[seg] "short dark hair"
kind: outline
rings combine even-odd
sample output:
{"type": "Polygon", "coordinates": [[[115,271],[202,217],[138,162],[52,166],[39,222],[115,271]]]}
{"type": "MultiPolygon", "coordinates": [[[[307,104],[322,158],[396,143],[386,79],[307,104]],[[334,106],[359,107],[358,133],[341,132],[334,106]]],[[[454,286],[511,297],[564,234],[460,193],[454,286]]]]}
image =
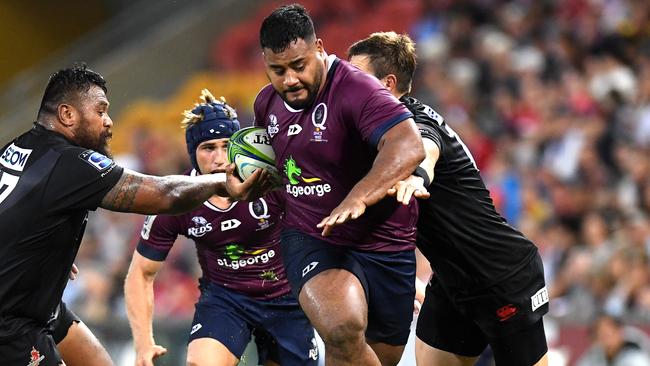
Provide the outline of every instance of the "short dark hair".
{"type": "Polygon", "coordinates": [[[396,88],[399,93],[409,93],[411,90],[411,85],[417,62],[415,44],[409,36],[405,34],[398,34],[394,32],[378,32],[372,34],[367,38],[354,43],[348,50],[348,58],[358,55],[367,55],[376,77],[381,79],[390,74],[394,74],[397,78],[397,83],[396,88]]]}
{"type": "Polygon", "coordinates": [[[299,39],[310,40],[315,39],[315,35],[314,26],[312,20],[303,6],[299,4],[293,4],[279,7],[263,20],[260,30],[260,44],[262,49],[269,48],[275,53],[283,52],[292,43],[299,39]]]}
{"type": "Polygon", "coordinates": [[[54,114],[60,104],[71,100],[86,92],[93,86],[98,86],[103,89],[105,93],[107,92],[106,83],[103,77],[95,71],[88,69],[86,63],[80,63],[72,66],[72,67],[60,70],[51,75],[45,90],[38,114],[38,118],[45,114],[54,114]]]}

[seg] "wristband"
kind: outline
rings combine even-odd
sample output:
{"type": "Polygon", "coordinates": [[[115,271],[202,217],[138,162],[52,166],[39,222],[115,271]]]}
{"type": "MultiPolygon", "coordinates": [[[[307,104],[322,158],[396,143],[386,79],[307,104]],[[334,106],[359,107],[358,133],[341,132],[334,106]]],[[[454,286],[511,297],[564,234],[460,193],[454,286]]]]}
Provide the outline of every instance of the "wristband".
{"type": "Polygon", "coordinates": [[[424,182],[423,181],[424,188],[428,188],[431,182],[431,181],[428,174],[425,169],[420,166],[418,166],[413,174],[414,175],[422,178],[424,182]]]}

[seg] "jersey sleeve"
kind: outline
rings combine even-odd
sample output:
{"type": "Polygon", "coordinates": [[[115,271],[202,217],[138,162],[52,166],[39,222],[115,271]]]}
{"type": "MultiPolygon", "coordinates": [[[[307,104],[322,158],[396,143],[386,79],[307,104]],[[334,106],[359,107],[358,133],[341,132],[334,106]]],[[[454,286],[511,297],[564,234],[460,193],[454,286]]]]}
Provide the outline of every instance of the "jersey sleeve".
{"type": "Polygon", "coordinates": [[[438,148],[442,150],[442,140],[440,136],[439,131],[434,127],[429,124],[418,122],[416,119],[416,125],[423,139],[428,139],[434,142],[438,147],[438,148]]]}
{"type": "Polygon", "coordinates": [[[344,93],[344,108],[343,115],[351,119],[365,141],[374,146],[378,144],[382,136],[391,128],[397,124],[409,118],[413,117],[412,113],[396,98],[378,82],[375,78],[360,71],[356,70],[350,72],[349,77],[345,80],[349,85],[344,86],[346,93],[344,93]]]}
{"type": "Polygon", "coordinates": [[[154,215],[146,217],[141,233],[140,240],[136,248],[139,254],[151,260],[158,261],[164,261],[181,231],[181,221],[179,216],[161,215],[154,215]]]}
{"type": "Polygon", "coordinates": [[[111,158],[92,150],[75,147],[63,150],[55,168],[48,181],[43,200],[53,211],[62,211],[80,209],[95,210],[100,204],[105,195],[113,188],[123,174],[123,168],[115,163],[111,158]]]}
{"type": "Polygon", "coordinates": [[[443,124],[444,118],[433,109],[427,105],[420,102],[416,99],[409,97],[404,97],[399,101],[403,102],[407,109],[412,112],[414,116],[414,120],[423,139],[425,138],[432,141],[442,150],[443,139],[441,138],[439,130],[443,124]]]}

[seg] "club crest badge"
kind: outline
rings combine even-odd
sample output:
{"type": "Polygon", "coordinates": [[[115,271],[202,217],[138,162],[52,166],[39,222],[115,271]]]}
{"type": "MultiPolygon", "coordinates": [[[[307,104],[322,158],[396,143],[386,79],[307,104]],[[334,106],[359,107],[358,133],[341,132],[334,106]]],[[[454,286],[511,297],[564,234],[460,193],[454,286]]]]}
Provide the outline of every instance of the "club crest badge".
{"type": "Polygon", "coordinates": [[[327,142],[328,140],[323,138],[324,131],[327,129],[326,124],[327,116],[328,112],[327,107],[325,103],[319,103],[314,109],[311,116],[312,123],[315,128],[313,132],[313,138],[309,141],[318,142],[327,142]]]}
{"type": "Polygon", "coordinates": [[[269,212],[268,205],[264,199],[262,198],[249,203],[249,211],[252,217],[258,220],[258,228],[256,231],[262,230],[268,228],[270,225],[270,221],[268,220],[270,217],[269,212]]]}

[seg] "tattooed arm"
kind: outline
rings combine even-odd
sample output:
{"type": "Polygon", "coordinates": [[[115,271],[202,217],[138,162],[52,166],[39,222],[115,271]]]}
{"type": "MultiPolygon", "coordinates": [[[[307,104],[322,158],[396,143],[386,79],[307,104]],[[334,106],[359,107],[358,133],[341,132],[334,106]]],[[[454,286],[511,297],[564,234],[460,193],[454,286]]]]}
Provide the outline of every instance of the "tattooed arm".
{"type": "Polygon", "coordinates": [[[242,182],[232,174],[233,167],[229,167],[226,181],[216,175],[203,175],[194,177],[175,175],[160,177],[141,174],[131,170],[125,169],[123,174],[114,187],[109,191],[101,202],[100,207],[114,211],[147,214],[177,214],[191,210],[214,195],[229,197],[235,200],[248,200],[259,197],[268,191],[272,186],[268,172],[260,170],[251,175],[246,181],[242,182]]]}

